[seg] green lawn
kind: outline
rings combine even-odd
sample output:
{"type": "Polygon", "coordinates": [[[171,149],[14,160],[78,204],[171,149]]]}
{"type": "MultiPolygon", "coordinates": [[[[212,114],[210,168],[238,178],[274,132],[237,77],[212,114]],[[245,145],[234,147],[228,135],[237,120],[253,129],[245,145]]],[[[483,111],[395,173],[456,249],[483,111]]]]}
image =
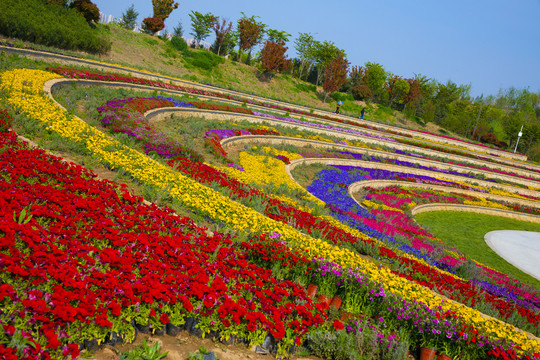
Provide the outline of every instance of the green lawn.
{"type": "Polygon", "coordinates": [[[540,232],[540,224],[536,223],[520,221],[508,218],[481,214],[462,212],[436,211],[418,214],[415,218],[418,223],[438,238],[462,252],[466,254],[473,259],[510,276],[515,278],[540,290],[540,281],[516,268],[507,262],[494,252],[486,243],[483,236],[490,231],[501,230],[519,230],[540,232]]]}

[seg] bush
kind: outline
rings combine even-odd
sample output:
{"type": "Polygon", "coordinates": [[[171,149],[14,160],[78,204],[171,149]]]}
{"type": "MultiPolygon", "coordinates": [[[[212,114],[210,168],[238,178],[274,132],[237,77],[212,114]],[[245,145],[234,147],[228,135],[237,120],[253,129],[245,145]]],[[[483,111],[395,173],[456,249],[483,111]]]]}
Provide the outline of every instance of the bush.
{"type": "Polygon", "coordinates": [[[92,29],[83,16],[73,9],[69,9],[53,4],[49,4],[39,0],[2,0],[0,4],[0,34],[10,37],[32,42],[38,44],[72,50],[79,50],[94,53],[107,53],[110,49],[110,43],[99,37],[96,29],[92,29]]]}
{"type": "Polygon", "coordinates": [[[182,38],[174,35],[170,41],[171,45],[177,50],[183,52],[187,50],[188,49],[188,45],[186,41],[182,38]]]}
{"type": "Polygon", "coordinates": [[[346,93],[338,92],[337,91],[330,94],[330,97],[336,101],[345,101],[349,100],[350,101],[354,101],[354,99],[352,95],[346,93]]]}
{"type": "Polygon", "coordinates": [[[184,58],[188,64],[206,70],[210,71],[216,66],[220,64],[225,62],[224,58],[220,57],[221,56],[216,55],[209,51],[204,49],[200,49],[195,51],[190,51],[188,50],[184,51],[184,58]]]}
{"type": "Polygon", "coordinates": [[[309,84],[305,84],[299,83],[294,86],[301,91],[310,92],[316,92],[316,85],[309,84]]]}
{"type": "Polygon", "coordinates": [[[351,90],[353,96],[356,100],[360,100],[369,99],[373,97],[372,93],[370,89],[367,85],[355,85],[351,90]]]}

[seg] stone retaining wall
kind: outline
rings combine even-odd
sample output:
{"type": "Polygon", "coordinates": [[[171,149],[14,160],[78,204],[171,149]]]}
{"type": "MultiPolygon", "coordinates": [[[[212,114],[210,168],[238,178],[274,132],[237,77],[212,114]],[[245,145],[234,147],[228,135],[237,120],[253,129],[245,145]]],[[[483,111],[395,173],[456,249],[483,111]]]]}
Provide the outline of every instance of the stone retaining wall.
{"type": "Polygon", "coordinates": [[[397,165],[374,163],[361,160],[339,159],[325,159],[307,158],[293,160],[288,166],[291,170],[300,165],[307,164],[340,165],[359,166],[367,168],[377,169],[414,174],[414,175],[429,176],[449,181],[455,181],[473,183],[486,187],[491,187],[501,189],[513,193],[518,193],[531,196],[539,196],[537,191],[500,184],[485,181],[476,179],[468,179],[460,176],[441,173],[437,173],[433,171],[419,169],[415,169],[397,165]]]}
{"type": "MultiPolygon", "coordinates": [[[[468,172],[475,174],[485,174],[485,170],[478,170],[471,168],[465,168],[454,165],[449,165],[445,163],[416,157],[363,148],[326,142],[322,141],[289,137],[285,137],[250,135],[242,135],[244,136],[232,137],[221,140],[221,145],[225,148],[233,145],[255,143],[284,144],[290,144],[298,146],[310,145],[316,147],[330,149],[347,150],[358,153],[374,156],[380,156],[385,158],[411,162],[419,165],[432,167],[440,169],[468,172]]],[[[535,188],[540,188],[540,180],[537,181],[519,178],[511,175],[499,174],[495,172],[489,172],[489,177],[516,183],[535,188]]],[[[524,171],[515,171],[515,173],[524,176],[530,176],[531,174],[524,171]]],[[[516,169],[504,169],[508,171],[516,169]]]]}
{"type": "MultiPolygon", "coordinates": [[[[285,127],[304,130],[308,130],[320,134],[329,134],[352,140],[359,140],[372,145],[380,145],[384,140],[375,139],[367,137],[345,133],[335,130],[321,129],[307,125],[296,124],[285,121],[245,114],[240,114],[223,111],[210,110],[186,108],[162,108],[151,110],[144,114],[149,121],[159,121],[165,118],[173,115],[184,116],[194,116],[209,119],[236,121],[245,121],[257,123],[274,123],[285,127]]],[[[538,182],[526,179],[512,177],[507,175],[493,173],[493,177],[498,177],[528,186],[535,187],[540,187],[538,182]]],[[[390,146],[397,149],[408,150],[408,146],[387,141],[386,145],[390,146]]],[[[426,152],[433,156],[439,156],[439,153],[430,150],[426,152]]],[[[454,157],[448,154],[442,154],[450,159],[454,157]]],[[[430,165],[444,166],[442,162],[430,165]]],[[[245,136],[246,142],[248,138],[254,139],[254,137],[245,136]]],[[[411,156],[407,161],[413,161],[411,156]]],[[[474,173],[474,168],[469,170],[474,173]]]]}
{"type": "Polygon", "coordinates": [[[537,223],[540,223],[540,216],[533,215],[510,211],[506,210],[489,208],[477,206],[464,205],[450,204],[426,204],[413,208],[411,212],[413,216],[424,212],[439,211],[452,211],[471,212],[505,217],[510,218],[521,221],[525,221],[537,223]]]}
{"type": "Polygon", "coordinates": [[[417,188],[443,192],[454,193],[501,201],[505,201],[511,203],[536,208],[540,208],[540,201],[530,200],[493,194],[461,189],[439,185],[426,184],[392,180],[368,180],[364,181],[356,182],[348,186],[349,193],[354,199],[354,194],[363,188],[369,187],[374,188],[382,188],[390,186],[397,186],[416,189],[417,188]]]}

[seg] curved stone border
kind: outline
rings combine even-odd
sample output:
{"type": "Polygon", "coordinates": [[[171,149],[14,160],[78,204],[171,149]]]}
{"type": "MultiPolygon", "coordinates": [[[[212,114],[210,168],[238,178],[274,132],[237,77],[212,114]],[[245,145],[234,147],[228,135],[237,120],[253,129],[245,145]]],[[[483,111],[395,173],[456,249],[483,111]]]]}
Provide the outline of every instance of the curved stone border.
{"type": "MultiPolygon", "coordinates": [[[[197,116],[210,119],[245,121],[260,123],[265,122],[272,123],[291,128],[307,130],[320,134],[326,135],[330,134],[339,137],[352,140],[359,141],[378,146],[382,143],[386,146],[397,149],[409,151],[411,146],[355,134],[350,134],[339,130],[321,129],[314,126],[297,124],[286,121],[253,115],[234,113],[222,111],[187,108],[161,108],[148,111],[143,115],[149,120],[154,121],[158,121],[175,114],[179,116],[197,116]]],[[[456,160],[475,160],[466,157],[444,153],[439,153],[432,150],[420,149],[433,156],[441,156],[456,160]]],[[[511,177],[513,182],[522,183],[527,186],[538,187],[539,183],[532,180],[511,177]]],[[[505,176],[505,180],[508,175],[497,174],[497,176],[505,176]]],[[[513,173],[518,169],[512,168],[513,173]]],[[[473,171],[475,169],[467,169],[473,171]]],[[[246,139],[250,136],[245,136],[246,139]]],[[[483,162],[482,165],[487,165],[483,162]]]]}
{"type": "Polygon", "coordinates": [[[383,128],[391,131],[400,132],[404,135],[410,135],[414,137],[445,144],[453,146],[463,147],[476,152],[480,152],[486,154],[493,154],[497,156],[504,157],[520,161],[527,161],[527,156],[523,154],[514,153],[507,151],[474,144],[463,141],[444,138],[439,136],[421,132],[414,130],[403,128],[399,126],[376,122],[377,121],[363,120],[357,119],[353,117],[337,114],[332,115],[345,120],[354,121],[366,124],[370,126],[383,128]]]}
{"type": "Polygon", "coordinates": [[[369,187],[374,188],[382,188],[390,186],[400,186],[400,187],[416,189],[418,188],[449,193],[454,193],[479,197],[483,198],[509,202],[516,204],[537,208],[540,208],[540,201],[529,200],[512,197],[462,189],[440,185],[436,185],[392,180],[366,180],[353,183],[348,187],[350,195],[354,198],[354,194],[363,188],[369,187]]]}
{"type": "MultiPolygon", "coordinates": [[[[303,106],[244,93],[232,90],[202,84],[167,76],[161,75],[121,66],[122,65],[109,64],[87,59],[83,59],[65,55],[49,53],[35,50],[11,48],[10,47],[0,46],[0,50],[12,53],[21,54],[28,57],[42,59],[54,59],[69,63],[83,64],[102,69],[112,69],[123,73],[130,74],[134,73],[143,78],[155,80],[155,79],[166,80],[203,90],[244,97],[247,99],[255,100],[280,106],[286,106],[290,108],[309,113],[312,110],[320,115],[331,116],[346,120],[357,122],[371,123],[370,125],[413,136],[426,139],[440,143],[451,144],[485,154],[493,153],[505,157],[522,161],[526,161],[527,157],[523,155],[472,144],[458,140],[447,139],[434,135],[427,134],[408,129],[405,129],[398,126],[385,124],[366,120],[359,121],[359,119],[353,117],[322,110],[317,110],[303,106]]],[[[540,167],[532,165],[534,167],[540,171],[540,167]]]]}
{"type": "MultiPolygon", "coordinates": [[[[476,174],[485,174],[487,171],[464,167],[457,165],[449,165],[446,163],[428,159],[421,158],[413,156],[403,155],[377,150],[370,149],[316,140],[282,136],[242,135],[244,136],[235,136],[221,140],[222,147],[224,147],[241,144],[258,143],[287,144],[293,144],[298,146],[307,145],[312,145],[321,148],[344,150],[351,150],[352,152],[364,154],[372,156],[380,156],[389,159],[393,159],[401,161],[406,161],[421,165],[434,167],[436,168],[457,171],[468,172],[476,174]]],[[[536,188],[540,188],[540,179],[537,181],[514,177],[511,175],[501,174],[494,172],[489,172],[491,178],[499,179],[517,183],[530,187],[536,188]]],[[[515,171],[518,169],[505,169],[514,171],[519,175],[526,176],[531,175],[527,173],[523,174],[523,171],[515,171]]],[[[500,168],[488,166],[487,164],[483,164],[484,166],[500,170],[500,168]]]]}
{"type": "Polygon", "coordinates": [[[450,211],[471,212],[505,217],[528,222],[540,223],[540,216],[500,209],[487,208],[479,206],[455,204],[433,203],[435,204],[428,204],[417,206],[411,210],[412,215],[415,216],[420,213],[436,211],[450,211]]]}
{"type": "Polygon", "coordinates": [[[515,194],[518,191],[526,195],[535,196],[539,195],[537,191],[522,188],[518,189],[512,186],[504,185],[476,179],[471,179],[465,178],[455,175],[434,172],[429,170],[415,169],[397,165],[374,163],[361,160],[339,159],[325,159],[310,158],[306,159],[298,159],[291,161],[289,165],[287,165],[291,170],[300,165],[307,164],[340,165],[359,166],[367,168],[383,169],[391,171],[408,173],[416,175],[429,176],[449,181],[472,182],[476,183],[480,186],[498,188],[515,194]]]}

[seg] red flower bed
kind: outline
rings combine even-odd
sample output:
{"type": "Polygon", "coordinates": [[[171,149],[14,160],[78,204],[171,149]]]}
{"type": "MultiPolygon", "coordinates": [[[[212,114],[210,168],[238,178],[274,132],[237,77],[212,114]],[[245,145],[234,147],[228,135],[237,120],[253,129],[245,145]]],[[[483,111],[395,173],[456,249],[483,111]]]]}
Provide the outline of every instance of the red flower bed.
{"type": "Polygon", "coordinates": [[[80,342],[94,338],[103,339],[112,328],[120,331],[131,328],[131,319],[146,322],[158,327],[169,321],[182,321],[169,311],[173,308],[183,316],[212,317],[220,320],[216,327],[236,326],[241,334],[259,329],[272,332],[277,338],[283,338],[286,328],[294,328],[297,337],[324,321],[322,305],[313,304],[303,288],[290,282],[275,279],[270,271],[250,263],[246,253],[238,250],[229,237],[219,233],[208,235],[206,229],[198,227],[190,219],[177,217],[171,210],[143,204],[141,198],[129,194],[124,185],[118,185],[106,180],[97,180],[94,174],[78,165],[66,164],[40,150],[29,150],[10,133],[1,133],[0,139],[0,304],[2,311],[1,324],[34,336],[32,339],[57,355],[70,353],[73,357],[77,356],[80,342]]]}

